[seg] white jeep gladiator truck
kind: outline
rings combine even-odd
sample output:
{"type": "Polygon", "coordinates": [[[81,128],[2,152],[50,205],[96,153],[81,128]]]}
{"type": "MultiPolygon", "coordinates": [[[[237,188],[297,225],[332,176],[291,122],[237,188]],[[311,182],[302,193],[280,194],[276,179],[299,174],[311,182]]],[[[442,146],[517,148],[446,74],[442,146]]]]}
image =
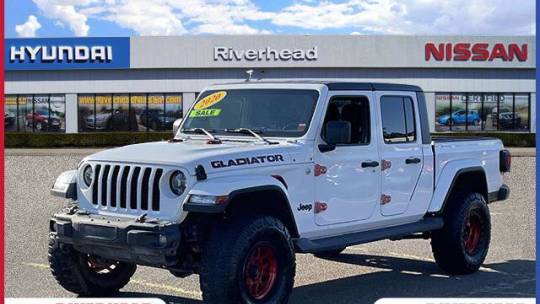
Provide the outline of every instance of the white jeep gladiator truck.
{"type": "Polygon", "coordinates": [[[56,181],[51,193],[71,199],[63,211],[53,216],[50,222],[49,262],[54,278],[66,289],[79,295],[106,296],[116,293],[128,283],[138,264],[168,269],[176,277],[199,274],[203,300],[210,303],[286,303],[292,290],[295,274],[295,253],[312,253],[320,257],[336,256],[349,246],[385,239],[430,238],[436,263],[447,273],[463,274],[476,272],[485,259],[490,242],[490,217],[488,203],[508,198],[509,189],[503,182],[503,174],[510,170],[511,156],[498,139],[430,137],[424,94],[419,87],[399,84],[323,82],[249,82],[211,86],[202,92],[182,121],[175,124],[174,137],[168,141],[131,145],[99,152],[83,159],[76,170],[64,172],[56,181]]]}

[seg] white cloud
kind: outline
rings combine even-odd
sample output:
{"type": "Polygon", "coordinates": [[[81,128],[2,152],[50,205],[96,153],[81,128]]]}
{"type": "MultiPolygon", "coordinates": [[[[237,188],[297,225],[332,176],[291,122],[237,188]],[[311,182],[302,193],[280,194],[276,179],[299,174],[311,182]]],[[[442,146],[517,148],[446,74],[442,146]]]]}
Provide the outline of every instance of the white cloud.
{"type": "Polygon", "coordinates": [[[249,0],[168,0],[167,2],[173,7],[179,11],[179,13],[189,24],[193,24],[193,33],[198,34],[261,34],[270,33],[270,31],[265,29],[258,29],[245,23],[251,21],[257,21],[269,19],[274,13],[261,11],[249,0]]]}
{"type": "Polygon", "coordinates": [[[87,16],[77,11],[76,6],[85,6],[90,5],[96,1],[91,0],[32,0],[42,12],[45,17],[56,20],[62,24],[67,24],[74,34],[76,36],[87,36],[89,31],[89,27],[87,24],[87,16]]]}
{"type": "Polygon", "coordinates": [[[35,16],[34,15],[30,15],[25,23],[18,25],[15,26],[15,30],[17,34],[18,37],[35,37],[36,35],[36,31],[42,27],[35,16]]]}
{"type": "Polygon", "coordinates": [[[197,34],[264,34],[274,32],[295,32],[341,30],[345,33],[376,34],[482,34],[486,35],[507,34],[535,34],[535,2],[528,0],[357,0],[296,0],[292,4],[273,11],[266,11],[259,8],[253,0],[59,0],[33,0],[41,10],[45,17],[53,19],[57,24],[65,24],[78,36],[85,36],[89,33],[88,18],[108,20],[142,35],[176,35],[188,33],[197,34]]]}
{"type": "Polygon", "coordinates": [[[175,15],[171,6],[167,5],[164,1],[154,0],[130,0],[128,1],[123,1],[119,3],[111,4],[105,10],[103,18],[116,23],[125,28],[133,30],[141,35],[181,35],[187,32],[182,22],[179,17],[175,15]]]}
{"type": "Polygon", "coordinates": [[[503,34],[533,34],[535,26],[535,6],[534,1],[524,0],[509,1],[503,0],[445,0],[350,0],[343,2],[320,1],[316,3],[299,2],[284,8],[272,17],[270,21],[279,26],[291,26],[306,29],[324,30],[329,29],[352,29],[357,32],[368,33],[393,34],[486,34],[490,35],[503,34]]]}

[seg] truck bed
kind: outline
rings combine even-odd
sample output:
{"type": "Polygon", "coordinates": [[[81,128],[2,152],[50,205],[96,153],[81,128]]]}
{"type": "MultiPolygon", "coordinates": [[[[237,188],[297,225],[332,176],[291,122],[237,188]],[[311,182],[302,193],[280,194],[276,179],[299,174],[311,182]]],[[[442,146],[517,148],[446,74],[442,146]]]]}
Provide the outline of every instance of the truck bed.
{"type": "Polygon", "coordinates": [[[488,187],[488,191],[497,191],[502,184],[502,177],[499,171],[499,153],[503,146],[502,142],[498,138],[480,137],[464,137],[436,136],[432,138],[432,143],[434,155],[435,183],[435,188],[438,183],[446,167],[455,162],[465,162],[472,166],[479,166],[483,167],[486,175],[488,187]]]}

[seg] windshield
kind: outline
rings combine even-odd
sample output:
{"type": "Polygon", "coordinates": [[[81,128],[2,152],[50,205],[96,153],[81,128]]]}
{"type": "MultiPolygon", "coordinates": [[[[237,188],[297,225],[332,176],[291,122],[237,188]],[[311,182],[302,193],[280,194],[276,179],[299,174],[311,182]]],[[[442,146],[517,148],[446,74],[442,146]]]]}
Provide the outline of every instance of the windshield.
{"type": "Polygon", "coordinates": [[[265,136],[284,137],[300,137],[307,132],[319,94],[314,90],[270,89],[234,89],[236,90],[205,91],[197,100],[194,106],[188,115],[183,125],[182,130],[202,128],[217,134],[231,134],[226,131],[243,128],[250,129],[265,136]]]}

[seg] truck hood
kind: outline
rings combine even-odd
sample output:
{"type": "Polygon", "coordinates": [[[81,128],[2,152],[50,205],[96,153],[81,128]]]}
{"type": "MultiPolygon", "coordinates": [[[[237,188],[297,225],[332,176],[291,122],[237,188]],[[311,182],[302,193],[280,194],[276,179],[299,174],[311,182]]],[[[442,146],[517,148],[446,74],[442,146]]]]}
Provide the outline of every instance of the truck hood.
{"type": "Polygon", "coordinates": [[[178,166],[183,168],[193,175],[196,166],[202,165],[208,173],[221,172],[231,170],[284,165],[300,161],[306,158],[301,156],[305,144],[285,142],[273,145],[257,142],[233,142],[225,141],[221,144],[207,144],[205,140],[192,139],[184,142],[178,142],[170,143],[165,141],[131,145],[102,151],[86,157],[84,161],[95,161],[129,163],[156,165],[178,166]]]}

